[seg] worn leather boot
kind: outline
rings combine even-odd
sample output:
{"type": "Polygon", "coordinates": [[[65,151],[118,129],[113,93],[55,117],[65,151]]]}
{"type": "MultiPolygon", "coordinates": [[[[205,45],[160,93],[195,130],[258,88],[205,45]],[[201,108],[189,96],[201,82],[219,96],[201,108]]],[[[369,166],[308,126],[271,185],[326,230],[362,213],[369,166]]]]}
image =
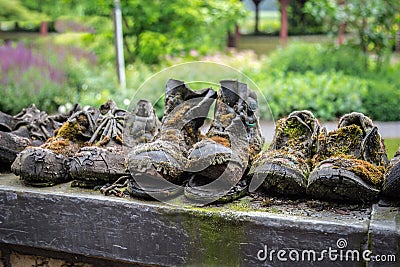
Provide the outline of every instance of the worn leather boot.
{"type": "Polygon", "coordinates": [[[63,122],[65,122],[67,118],[62,117],[65,114],[60,114],[56,116],[49,116],[46,112],[38,110],[34,104],[24,109],[21,112],[13,116],[4,113],[0,113],[0,169],[10,170],[11,165],[18,153],[25,149],[28,146],[38,146],[44,143],[47,139],[51,137],[56,129],[60,128],[63,122]]]}
{"type": "Polygon", "coordinates": [[[261,185],[260,190],[288,196],[303,196],[306,191],[308,176],[312,167],[311,158],[315,155],[316,149],[316,143],[320,128],[318,121],[310,111],[304,110],[290,113],[288,117],[280,119],[276,125],[274,138],[267,151],[253,163],[248,176],[253,179],[252,183],[257,183],[261,185]]]}
{"type": "Polygon", "coordinates": [[[133,178],[129,182],[128,190],[132,196],[160,198],[166,197],[173,192],[180,191],[181,186],[185,179],[184,172],[188,155],[188,151],[195,143],[199,141],[200,132],[199,128],[203,125],[210,108],[216,97],[216,92],[209,88],[197,91],[194,91],[189,88],[181,81],[171,79],[167,81],[166,89],[164,115],[162,121],[161,131],[157,139],[149,143],[134,147],[127,157],[127,166],[130,173],[133,178]]]}
{"type": "Polygon", "coordinates": [[[400,147],[391,160],[388,167],[385,172],[385,176],[384,183],[382,190],[382,195],[386,197],[400,199],[400,147]]]}
{"type": "Polygon", "coordinates": [[[74,181],[71,186],[90,188],[108,183],[112,183],[122,176],[128,175],[124,164],[125,156],[125,152],[130,148],[141,143],[146,143],[152,140],[155,135],[159,132],[160,123],[150,102],[141,99],[137,104],[136,110],[132,113],[122,109],[117,108],[116,104],[112,101],[107,102],[107,107],[100,108],[104,114],[96,130],[86,146],[80,148],[71,161],[70,173],[74,181]]]}
{"type": "Polygon", "coordinates": [[[70,116],[66,122],[56,131],[54,136],[50,138],[42,145],[38,147],[28,147],[18,154],[11,167],[12,172],[20,176],[24,183],[35,186],[50,186],[70,180],[69,170],[71,157],[77,152],[80,147],[84,146],[87,141],[89,141],[96,127],[96,120],[99,115],[98,109],[91,109],[87,111],[79,111],[70,116]]]}
{"type": "Polygon", "coordinates": [[[378,129],[368,117],[360,113],[355,112],[342,116],[338,124],[338,129],[327,133],[324,131],[318,136],[318,151],[314,161],[316,166],[309,176],[307,190],[308,194],[316,198],[336,201],[359,202],[370,202],[377,198],[384,179],[384,171],[388,163],[388,160],[382,138],[378,131],[378,129]]]}
{"type": "Polygon", "coordinates": [[[191,149],[187,166],[187,171],[192,173],[192,177],[185,188],[185,196],[190,199],[199,202],[207,203],[212,202],[227,202],[239,197],[246,193],[247,185],[245,180],[241,180],[248,168],[261,151],[263,146],[264,140],[261,134],[258,118],[258,107],[256,94],[248,88],[246,84],[230,80],[220,81],[221,88],[218,92],[218,96],[213,119],[211,126],[205,137],[191,149]]]}

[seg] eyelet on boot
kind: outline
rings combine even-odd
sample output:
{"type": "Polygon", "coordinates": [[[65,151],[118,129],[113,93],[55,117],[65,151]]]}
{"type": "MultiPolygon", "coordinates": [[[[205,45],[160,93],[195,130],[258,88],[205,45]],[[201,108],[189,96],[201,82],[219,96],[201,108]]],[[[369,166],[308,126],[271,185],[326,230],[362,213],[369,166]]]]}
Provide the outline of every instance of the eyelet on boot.
{"type": "Polygon", "coordinates": [[[307,193],[313,197],[320,199],[329,200],[351,202],[370,202],[376,200],[380,192],[384,179],[384,171],[388,163],[387,157],[383,142],[377,128],[369,118],[361,113],[354,112],[345,115],[340,119],[337,130],[321,134],[318,139],[318,152],[314,159],[315,167],[310,174],[308,181],[307,193]]]}

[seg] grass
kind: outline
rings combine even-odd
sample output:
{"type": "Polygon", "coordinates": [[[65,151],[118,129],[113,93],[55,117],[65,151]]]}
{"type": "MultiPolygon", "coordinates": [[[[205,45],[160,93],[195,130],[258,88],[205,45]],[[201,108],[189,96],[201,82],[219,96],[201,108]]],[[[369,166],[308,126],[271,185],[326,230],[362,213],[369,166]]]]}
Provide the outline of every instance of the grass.
{"type": "Polygon", "coordinates": [[[390,160],[394,155],[395,153],[399,148],[400,146],[400,138],[395,138],[391,139],[386,139],[384,140],[386,148],[387,154],[390,160]]]}
{"type": "MultiPolygon", "coordinates": [[[[274,51],[278,48],[282,47],[279,36],[244,36],[239,37],[238,44],[238,50],[254,50],[255,53],[259,55],[267,55],[274,51]]],[[[302,36],[288,36],[288,43],[295,42],[320,43],[323,44],[331,42],[331,38],[327,35],[306,35],[302,36]]]]}

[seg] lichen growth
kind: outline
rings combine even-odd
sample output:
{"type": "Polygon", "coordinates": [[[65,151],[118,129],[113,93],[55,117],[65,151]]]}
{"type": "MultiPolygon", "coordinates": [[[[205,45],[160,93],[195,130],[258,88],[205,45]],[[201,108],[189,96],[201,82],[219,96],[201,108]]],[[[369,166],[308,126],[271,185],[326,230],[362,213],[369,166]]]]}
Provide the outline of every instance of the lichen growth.
{"type": "Polygon", "coordinates": [[[58,138],[71,139],[69,140],[76,139],[77,135],[84,129],[76,122],[72,123],[68,121],[61,126],[57,133],[55,137],[58,138]]]}
{"type": "Polygon", "coordinates": [[[370,163],[364,160],[358,159],[351,156],[345,157],[339,157],[333,162],[333,166],[338,168],[342,168],[350,171],[362,179],[366,182],[373,185],[378,186],[382,184],[384,179],[384,168],[377,167],[370,163]]]}
{"type": "Polygon", "coordinates": [[[80,147],[84,145],[88,138],[83,136],[83,131],[87,128],[85,127],[88,123],[86,116],[82,115],[77,118],[77,120],[73,122],[66,121],[60,128],[57,132],[55,136],[47,140],[43,147],[44,148],[52,150],[58,154],[62,154],[68,156],[72,156],[76,152],[77,152],[80,147]]]}
{"type": "Polygon", "coordinates": [[[318,153],[314,159],[315,163],[322,161],[331,157],[342,156],[340,157],[353,156],[356,158],[361,158],[361,145],[363,138],[363,133],[361,128],[357,125],[351,125],[344,127],[340,128],[334,131],[331,131],[327,134],[321,133],[318,137],[318,145],[319,143],[318,153]]]}
{"type": "Polygon", "coordinates": [[[306,132],[305,126],[296,120],[287,120],[284,127],[283,132],[288,138],[292,140],[301,138],[306,132]]]}
{"type": "MultiPolygon", "coordinates": [[[[217,113],[216,114],[215,120],[219,122],[217,123],[220,123],[223,129],[227,128],[231,123],[234,118],[235,118],[236,114],[230,110],[221,110],[221,112],[217,113]]],[[[222,105],[224,105],[223,103],[222,105]]]]}
{"type": "Polygon", "coordinates": [[[311,139],[312,134],[305,124],[300,122],[300,119],[296,117],[291,118],[285,118],[281,119],[277,122],[276,129],[275,139],[273,142],[273,147],[270,147],[270,150],[278,149],[288,151],[286,152],[291,153],[296,152],[302,154],[303,157],[308,157],[311,153],[311,149],[310,145],[312,144],[311,139]]]}
{"type": "Polygon", "coordinates": [[[179,216],[170,216],[170,220],[174,227],[178,227],[183,228],[189,238],[190,242],[188,248],[188,258],[192,262],[186,262],[186,265],[196,265],[200,264],[207,266],[218,266],[223,265],[238,266],[243,264],[238,253],[240,250],[240,243],[243,242],[245,234],[244,222],[233,216],[229,213],[221,212],[221,209],[209,207],[205,208],[194,208],[193,206],[179,216]]]}
{"type": "Polygon", "coordinates": [[[210,139],[226,147],[230,148],[231,146],[230,142],[227,138],[219,136],[215,135],[217,136],[214,136],[210,137],[210,139]]]}

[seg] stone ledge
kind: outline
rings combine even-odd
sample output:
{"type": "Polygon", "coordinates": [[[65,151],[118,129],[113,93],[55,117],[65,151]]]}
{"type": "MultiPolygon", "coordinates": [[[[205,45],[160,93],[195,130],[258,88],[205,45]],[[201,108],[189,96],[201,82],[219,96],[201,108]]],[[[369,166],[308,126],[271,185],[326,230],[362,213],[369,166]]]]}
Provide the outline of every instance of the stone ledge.
{"type": "MultiPolygon", "coordinates": [[[[70,188],[68,183],[48,188],[35,188],[22,186],[16,176],[9,175],[0,175],[0,243],[97,258],[135,264],[166,265],[215,265],[234,266],[238,265],[293,266],[304,266],[304,262],[279,262],[276,253],[271,260],[260,261],[256,255],[264,256],[263,250],[266,246],[268,252],[281,249],[302,251],[311,250],[318,252],[328,248],[337,249],[337,239],[344,238],[347,242],[346,249],[357,250],[372,249],[374,253],[394,253],[400,262],[399,209],[391,207],[386,208],[375,205],[359,211],[340,212],[325,208],[304,207],[302,203],[272,205],[260,212],[253,208],[239,209],[233,205],[202,208],[184,207],[174,207],[162,203],[104,196],[94,191],[70,188]],[[383,218],[379,216],[382,212],[386,213],[383,218]]],[[[354,262],[335,262],[325,259],[324,266],[355,266],[354,262]]],[[[313,262],[313,266],[320,266],[321,262],[313,262]]],[[[360,265],[367,264],[361,260],[360,265]]]]}

